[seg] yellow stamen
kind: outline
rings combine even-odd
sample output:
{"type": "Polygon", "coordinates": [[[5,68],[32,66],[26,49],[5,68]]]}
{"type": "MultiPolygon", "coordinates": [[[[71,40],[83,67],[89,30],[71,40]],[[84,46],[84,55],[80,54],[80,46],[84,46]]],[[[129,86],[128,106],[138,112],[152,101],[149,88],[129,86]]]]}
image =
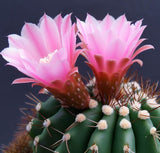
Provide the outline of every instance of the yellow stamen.
{"type": "Polygon", "coordinates": [[[51,60],[53,56],[58,50],[56,49],[53,53],[47,54],[49,55],[45,57],[40,59],[39,62],[40,63],[49,63],[51,60]]]}

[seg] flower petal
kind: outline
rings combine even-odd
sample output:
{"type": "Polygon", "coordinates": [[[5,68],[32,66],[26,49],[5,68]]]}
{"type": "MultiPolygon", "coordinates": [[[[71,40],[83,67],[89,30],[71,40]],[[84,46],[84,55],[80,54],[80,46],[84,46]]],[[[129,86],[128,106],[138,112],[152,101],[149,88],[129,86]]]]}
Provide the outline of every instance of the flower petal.
{"type": "Polygon", "coordinates": [[[61,43],[60,38],[61,38],[59,33],[58,28],[55,21],[50,17],[45,14],[44,15],[41,20],[39,25],[43,39],[45,43],[45,47],[47,48],[48,54],[59,48],[61,48],[61,43]]]}
{"type": "Polygon", "coordinates": [[[133,60],[136,56],[144,51],[151,49],[154,49],[154,46],[150,45],[145,45],[143,46],[137,50],[135,52],[132,57],[133,60]]]}
{"type": "MultiPolygon", "coordinates": [[[[25,23],[25,24],[22,29],[21,33],[22,37],[26,38],[34,48],[34,51],[38,52],[38,55],[42,58],[46,56],[47,55],[46,50],[44,43],[41,42],[43,42],[43,38],[41,34],[40,28],[34,24],[30,23],[25,23]]],[[[30,47],[29,45],[28,47],[30,47]]]]}
{"type": "Polygon", "coordinates": [[[31,83],[36,82],[36,80],[31,78],[19,78],[17,79],[16,79],[11,83],[14,84],[27,83],[31,83]]]}

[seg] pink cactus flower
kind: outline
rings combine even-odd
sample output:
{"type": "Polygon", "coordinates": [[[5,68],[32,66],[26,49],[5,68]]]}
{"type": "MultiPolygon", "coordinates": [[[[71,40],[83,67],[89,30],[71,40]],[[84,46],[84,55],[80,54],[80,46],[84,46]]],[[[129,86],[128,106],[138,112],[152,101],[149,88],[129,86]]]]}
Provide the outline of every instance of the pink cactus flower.
{"type": "Polygon", "coordinates": [[[115,19],[112,16],[108,15],[101,21],[95,19],[95,18],[88,14],[85,22],[81,21],[77,18],[77,25],[79,32],[79,36],[82,41],[81,46],[83,49],[83,54],[87,59],[89,65],[93,71],[95,76],[98,90],[103,102],[105,103],[111,100],[119,91],[121,82],[126,73],[128,69],[132,64],[136,62],[142,66],[143,62],[139,59],[134,59],[138,54],[144,51],[149,49],[153,49],[153,45],[145,45],[137,49],[137,47],[146,39],[140,39],[141,36],[146,26],[142,26],[142,20],[138,21],[134,24],[126,19],[125,15],[120,16],[119,18],[115,19]]]}
{"type": "Polygon", "coordinates": [[[45,14],[40,20],[39,24],[37,25],[30,23],[26,23],[23,27],[21,32],[21,36],[14,34],[8,36],[9,43],[9,47],[4,49],[1,54],[9,63],[7,64],[16,67],[16,68],[31,78],[21,78],[17,79],[12,83],[27,83],[31,82],[44,88],[48,89],[56,98],[60,99],[63,105],[68,106],[68,105],[76,108],[81,109],[88,107],[89,99],[89,95],[83,83],[80,78],[77,67],[75,67],[75,63],[80,53],[80,50],[76,50],[76,35],[75,24],[72,25],[71,20],[71,15],[67,15],[63,18],[59,15],[53,19],[45,14]],[[76,78],[78,81],[77,83],[75,80],[76,78]]]}

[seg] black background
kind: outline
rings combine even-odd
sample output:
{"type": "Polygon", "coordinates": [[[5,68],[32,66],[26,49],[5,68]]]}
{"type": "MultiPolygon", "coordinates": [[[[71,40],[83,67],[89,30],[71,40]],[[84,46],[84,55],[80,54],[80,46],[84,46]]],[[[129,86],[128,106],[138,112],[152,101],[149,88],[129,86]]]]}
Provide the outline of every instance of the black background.
{"type": "MultiPolygon", "coordinates": [[[[24,22],[38,23],[39,18],[46,12],[49,16],[54,17],[61,12],[63,16],[64,15],[73,12],[73,21],[75,16],[79,17],[82,20],[84,20],[87,12],[94,16],[98,19],[102,19],[108,13],[116,18],[122,14],[126,14],[128,20],[134,21],[144,18],[143,24],[148,25],[142,37],[148,38],[149,39],[145,42],[154,45],[155,50],[151,50],[141,54],[139,58],[143,59],[145,65],[141,68],[136,65],[131,68],[138,69],[140,74],[146,79],[149,78],[156,82],[160,80],[160,18],[160,0],[0,0],[0,50],[8,46],[7,35],[14,33],[19,35],[24,22]]],[[[3,66],[7,63],[0,56],[0,144],[8,144],[13,137],[12,136],[17,127],[17,123],[19,122],[21,114],[19,110],[20,107],[25,107],[25,102],[31,101],[25,97],[25,94],[30,92],[37,93],[39,89],[33,88],[28,84],[20,85],[11,85],[11,82],[16,78],[24,76],[14,68],[7,66],[3,66]]],[[[83,63],[81,58],[77,61],[80,68],[80,72],[85,76],[88,69],[83,63]]],[[[44,97],[39,96],[41,100],[44,97]]]]}

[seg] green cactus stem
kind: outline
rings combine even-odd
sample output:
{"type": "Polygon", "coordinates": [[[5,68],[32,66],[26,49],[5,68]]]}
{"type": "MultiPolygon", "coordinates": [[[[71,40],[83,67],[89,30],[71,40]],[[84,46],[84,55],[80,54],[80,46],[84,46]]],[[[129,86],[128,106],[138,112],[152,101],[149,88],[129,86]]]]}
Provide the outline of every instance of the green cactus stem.
{"type": "MultiPolygon", "coordinates": [[[[33,141],[32,143],[33,153],[79,153],[143,153],[141,152],[150,153],[159,153],[160,151],[159,133],[158,132],[160,120],[160,110],[156,94],[154,96],[147,93],[143,93],[146,91],[136,82],[128,82],[123,85],[121,89],[120,94],[117,99],[113,99],[109,104],[110,105],[103,104],[95,98],[95,95],[93,86],[89,86],[92,97],[89,104],[89,108],[85,110],[78,110],[70,108],[65,108],[62,106],[60,106],[58,101],[52,97],[47,100],[46,102],[38,103],[36,107],[37,114],[36,118],[32,119],[29,123],[26,128],[33,141]]],[[[150,87],[147,88],[151,89],[150,87]]]]}
{"type": "MultiPolygon", "coordinates": [[[[34,114],[32,119],[28,120],[28,124],[26,126],[26,134],[30,136],[27,147],[34,153],[144,153],[159,153],[160,151],[159,133],[160,115],[160,108],[158,102],[158,97],[157,93],[151,94],[148,92],[146,92],[146,88],[142,87],[136,82],[127,82],[122,85],[120,93],[117,98],[112,100],[109,104],[102,104],[98,97],[94,96],[97,94],[94,88],[96,86],[89,86],[92,97],[89,104],[89,108],[84,110],[79,110],[67,107],[61,106],[59,101],[52,96],[44,102],[39,101],[34,109],[34,114]]],[[[13,153],[11,152],[7,151],[3,149],[3,153],[13,153]]],[[[147,87],[148,91],[154,89],[151,87],[147,87]]]]}

